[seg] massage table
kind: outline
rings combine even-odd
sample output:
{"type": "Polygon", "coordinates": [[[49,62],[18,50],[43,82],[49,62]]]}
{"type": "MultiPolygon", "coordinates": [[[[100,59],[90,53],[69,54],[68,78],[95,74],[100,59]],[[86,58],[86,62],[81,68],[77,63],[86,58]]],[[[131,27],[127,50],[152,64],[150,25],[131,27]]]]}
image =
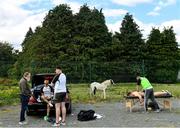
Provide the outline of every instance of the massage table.
{"type": "MultiPolygon", "coordinates": [[[[158,104],[162,105],[164,109],[169,109],[171,112],[172,105],[170,97],[171,99],[173,96],[169,94],[168,95],[160,96],[155,96],[156,99],[161,99],[162,102],[158,102],[160,100],[156,101],[159,103],[158,104]]],[[[125,98],[125,102],[126,110],[132,112],[133,107],[137,104],[135,103],[140,103],[139,100],[140,99],[136,96],[124,96],[125,98]]],[[[144,98],[143,96],[142,98],[144,98]]]]}

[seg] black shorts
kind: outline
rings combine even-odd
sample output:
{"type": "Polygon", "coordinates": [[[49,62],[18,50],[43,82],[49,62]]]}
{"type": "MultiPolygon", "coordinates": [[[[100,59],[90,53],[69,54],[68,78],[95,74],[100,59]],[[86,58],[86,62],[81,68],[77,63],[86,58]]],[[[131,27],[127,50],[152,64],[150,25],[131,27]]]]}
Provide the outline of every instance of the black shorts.
{"type": "Polygon", "coordinates": [[[65,102],[66,94],[66,92],[62,92],[58,93],[55,93],[55,98],[54,96],[55,100],[54,98],[55,103],[65,102]]]}

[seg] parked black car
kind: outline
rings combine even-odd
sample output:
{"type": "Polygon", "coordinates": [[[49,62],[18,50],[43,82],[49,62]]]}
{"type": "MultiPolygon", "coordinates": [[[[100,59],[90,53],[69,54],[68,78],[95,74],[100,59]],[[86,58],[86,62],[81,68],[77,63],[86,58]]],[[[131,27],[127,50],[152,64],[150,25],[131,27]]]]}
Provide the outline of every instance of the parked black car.
{"type": "MultiPolygon", "coordinates": [[[[30,115],[37,114],[37,113],[41,114],[46,113],[47,108],[47,104],[40,99],[40,94],[41,96],[40,90],[44,85],[44,80],[47,79],[49,80],[49,84],[50,83],[55,75],[54,73],[43,73],[41,74],[37,74],[33,75],[32,80],[32,87],[31,92],[32,90],[33,95],[29,100],[27,112],[26,114],[29,116],[30,115]]],[[[68,91],[67,90],[68,94],[68,98],[66,100],[66,104],[65,104],[66,106],[67,114],[70,114],[72,109],[71,108],[71,103],[70,92],[68,91]]],[[[55,113],[55,105],[52,105],[54,106],[50,109],[50,113],[56,114],[55,113]]]]}

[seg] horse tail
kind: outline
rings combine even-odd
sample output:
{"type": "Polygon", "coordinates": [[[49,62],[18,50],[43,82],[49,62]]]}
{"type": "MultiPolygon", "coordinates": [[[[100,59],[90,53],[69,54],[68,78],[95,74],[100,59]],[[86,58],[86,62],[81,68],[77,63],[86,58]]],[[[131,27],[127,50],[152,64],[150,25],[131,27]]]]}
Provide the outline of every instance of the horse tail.
{"type": "Polygon", "coordinates": [[[94,93],[95,96],[97,88],[95,86],[93,91],[94,93]]]}

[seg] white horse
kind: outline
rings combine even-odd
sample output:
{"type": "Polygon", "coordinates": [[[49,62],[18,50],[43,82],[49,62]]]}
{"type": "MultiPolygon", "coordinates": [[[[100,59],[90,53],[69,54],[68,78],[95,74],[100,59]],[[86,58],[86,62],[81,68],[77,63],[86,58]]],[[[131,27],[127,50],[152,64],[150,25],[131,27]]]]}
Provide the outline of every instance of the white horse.
{"type": "Polygon", "coordinates": [[[96,90],[102,90],[103,92],[103,96],[105,100],[106,98],[106,92],[105,91],[108,85],[109,86],[112,84],[114,84],[114,81],[111,79],[107,80],[106,80],[103,82],[102,83],[94,82],[90,84],[90,96],[91,96],[93,92],[94,96],[96,94],[96,90]]]}

